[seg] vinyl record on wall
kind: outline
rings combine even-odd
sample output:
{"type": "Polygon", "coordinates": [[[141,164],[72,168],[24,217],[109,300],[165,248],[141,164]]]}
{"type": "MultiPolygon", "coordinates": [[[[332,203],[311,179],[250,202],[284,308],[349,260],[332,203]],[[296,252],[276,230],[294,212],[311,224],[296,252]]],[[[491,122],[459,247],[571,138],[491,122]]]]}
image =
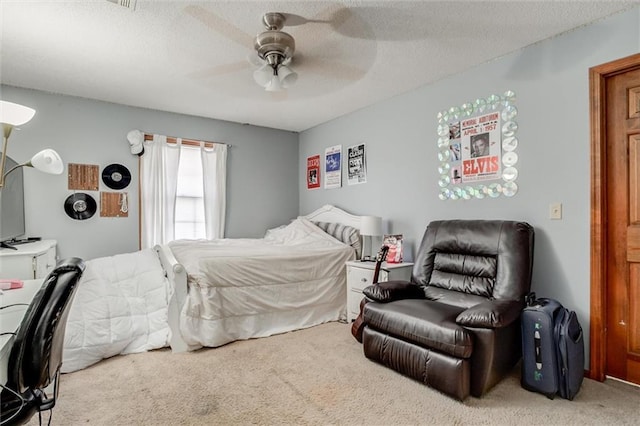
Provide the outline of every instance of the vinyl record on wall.
{"type": "Polygon", "coordinates": [[[93,216],[97,209],[97,204],[95,200],[91,195],[84,193],[74,193],[65,199],[64,208],[67,215],[73,219],[80,220],[84,220],[93,216]]]}
{"type": "Polygon", "coordinates": [[[124,166],[120,164],[110,164],[103,169],[102,176],[102,180],[109,188],[117,190],[123,189],[127,187],[131,181],[131,174],[129,170],[124,166]]]}

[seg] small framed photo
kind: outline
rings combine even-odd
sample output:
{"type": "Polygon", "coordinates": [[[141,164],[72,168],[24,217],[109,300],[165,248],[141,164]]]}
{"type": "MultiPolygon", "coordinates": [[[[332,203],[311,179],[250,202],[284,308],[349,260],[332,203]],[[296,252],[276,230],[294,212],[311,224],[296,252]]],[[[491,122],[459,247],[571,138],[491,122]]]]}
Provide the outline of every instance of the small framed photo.
{"type": "Polygon", "coordinates": [[[403,263],[403,250],[402,246],[403,234],[386,234],[383,238],[383,245],[387,246],[389,249],[387,253],[386,260],[387,263],[403,263]]]}

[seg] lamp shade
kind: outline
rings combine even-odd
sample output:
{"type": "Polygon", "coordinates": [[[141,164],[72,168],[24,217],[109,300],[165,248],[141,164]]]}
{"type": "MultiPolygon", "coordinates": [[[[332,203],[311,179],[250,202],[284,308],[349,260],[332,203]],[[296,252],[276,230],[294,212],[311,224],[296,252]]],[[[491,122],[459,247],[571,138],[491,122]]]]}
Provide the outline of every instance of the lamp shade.
{"type": "Polygon", "coordinates": [[[260,86],[265,87],[268,85],[273,75],[273,68],[269,65],[264,65],[256,70],[253,74],[254,79],[260,86]]]}
{"type": "Polygon", "coordinates": [[[0,101],[0,123],[7,124],[14,126],[19,126],[26,123],[32,119],[36,112],[34,109],[21,105],[5,101],[0,101]]]}
{"type": "Polygon", "coordinates": [[[382,218],[375,216],[362,216],[360,224],[360,234],[367,236],[377,236],[382,235],[382,218]]]}
{"type": "Polygon", "coordinates": [[[61,174],[64,169],[64,165],[61,158],[57,152],[51,149],[44,149],[33,156],[29,163],[25,164],[43,172],[51,174],[61,174]]]}
{"type": "Polygon", "coordinates": [[[298,74],[285,65],[281,65],[278,69],[278,74],[282,83],[283,88],[288,88],[292,86],[297,80],[298,74]]]}
{"type": "Polygon", "coordinates": [[[271,92],[281,91],[283,88],[280,79],[278,75],[273,75],[270,81],[265,88],[266,91],[271,92]]]}

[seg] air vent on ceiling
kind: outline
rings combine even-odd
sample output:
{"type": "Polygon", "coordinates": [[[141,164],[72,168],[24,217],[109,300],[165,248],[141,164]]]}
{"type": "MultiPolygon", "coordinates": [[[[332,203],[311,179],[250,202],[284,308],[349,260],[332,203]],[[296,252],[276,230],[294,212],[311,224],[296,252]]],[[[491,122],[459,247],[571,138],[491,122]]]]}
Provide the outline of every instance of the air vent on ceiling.
{"type": "Polygon", "coordinates": [[[137,0],[106,0],[117,5],[125,7],[132,10],[135,10],[137,0]]]}

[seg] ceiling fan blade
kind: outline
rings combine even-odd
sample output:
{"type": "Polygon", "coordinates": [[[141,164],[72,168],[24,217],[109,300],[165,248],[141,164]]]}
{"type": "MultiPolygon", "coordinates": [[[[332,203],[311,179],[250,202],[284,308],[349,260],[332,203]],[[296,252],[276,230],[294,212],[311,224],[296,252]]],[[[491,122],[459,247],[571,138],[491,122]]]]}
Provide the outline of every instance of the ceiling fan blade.
{"type": "Polygon", "coordinates": [[[223,75],[232,73],[246,69],[250,67],[250,63],[243,61],[239,61],[233,63],[225,64],[212,67],[202,70],[191,73],[188,74],[188,77],[198,79],[223,75]]]}
{"type": "Polygon", "coordinates": [[[309,23],[323,23],[330,24],[334,27],[338,27],[351,17],[351,11],[345,7],[336,5],[332,5],[320,12],[319,12],[310,19],[299,15],[288,13],[281,13],[286,17],[285,27],[297,26],[309,23]]]}
{"type": "Polygon", "coordinates": [[[202,7],[194,5],[189,5],[184,8],[184,12],[201,22],[208,27],[244,47],[249,47],[253,45],[253,37],[214,13],[202,7]]]}
{"type": "Polygon", "coordinates": [[[299,52],[296,52],[291,61],[291,68],[298,73],[313,73],[331,77],[336,79],[356,81],[364,77],[367,72],[359,67],[340,62],[333,58],[306,56],[299,52]]]}
{"type": "Polygon", "coordinates": [[[302,25],[307,23],[310,22],[308,19],[301,16],[289,13],[280,13],[285,16],[285,27],[289,27],[302,25]]]}
{"type": "Polygon", "coordinates": [[[338,5],[331,5],[322,11],[316,14],[312,20],[311,18],[311,22],[320,22],[329,23],[333,28],[337,28],[344,24],[352,15],[352,13],[350,9],[346,7],[338,5]]]}
{"type": "Polygon", "coordinates": [[[366,75],[367,71],[361,69],[355,66],[335,61],[335,59],[317,58],[305,58],[303,62],[298,66],[296,61],[298,57],[294,57],[294,61],[292,63],[292,68],[301,73],[306,72],[318,74],[329,77],[342,80],[356,81],[361,79],[366,75]]]}

